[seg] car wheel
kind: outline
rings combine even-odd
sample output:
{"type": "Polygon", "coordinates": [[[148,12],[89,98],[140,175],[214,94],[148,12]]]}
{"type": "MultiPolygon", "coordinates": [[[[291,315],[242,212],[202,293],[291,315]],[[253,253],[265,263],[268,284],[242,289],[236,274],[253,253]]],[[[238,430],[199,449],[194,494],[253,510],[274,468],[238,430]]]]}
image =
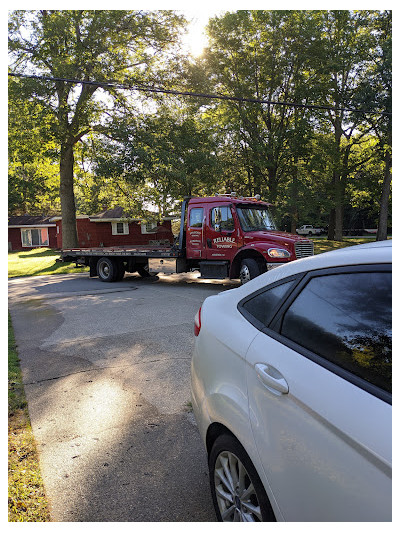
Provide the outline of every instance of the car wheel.
{"type": "Polygon", "coordinates": [[[97,265],[97,273],[100,279],[105,282],[110,282],[114,281],[117,274],[117,266],[115,262],[111,258],[103,257],[98,260],[97,265]]]}
{"type": "Polygon", "coordinates": [[[233,436],[225,434],[217,438],[211,450],[209,457],[210,487],[218,521],[231,522],[250,522],[275,521],[275,517],[265,490],[255,469],[249,457],[243,447],[233,436]]]}
{"type": "Polygon", "coordinates": [[[241,284],[244,284],[251,280],[260,275],[261,271],[259,266],[256,260],[251,258],[242,259],[239,275],[240,280],[241,284]]]}

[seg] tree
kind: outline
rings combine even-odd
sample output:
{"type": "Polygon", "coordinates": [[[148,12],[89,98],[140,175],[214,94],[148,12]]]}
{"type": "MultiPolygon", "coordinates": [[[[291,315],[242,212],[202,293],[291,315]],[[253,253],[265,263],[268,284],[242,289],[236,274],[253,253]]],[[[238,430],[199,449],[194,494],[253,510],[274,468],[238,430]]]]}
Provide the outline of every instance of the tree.
{"type": "Polygon", "coordinates": [[[365,14],[370,18],[370,25],[373,30],[372,34],[374,38],[374,56],[375,60],[369,69],[366,78],[360,86],[356,97],[358,105],[363,108],[373,107],[378,113],[366,113],[365,119],[372,127],[378,139],[378,149],[384,165],[383,179],[380,194],[380,205],[378,225],[377,240],[387,240],[387,227],[389,212],[389,202],[391,187],[392,146],[392,119],[391,115],[392,105],[392,15],[390,10],[382,12],[374,12],[365,14]]]}
{"type": "MultiPolygon", "coordinates": [[[[185,19],[169,11],[149,11],[89,10],[58,11],[54,9],[33,11],[15,11],[11,13],[9,23],[9,49],[14,72],[29,71],[57,78],[78,79],[90,81],[141,82],[150,80],[153,66],[161,60],[163,52],[175,43],[185,19]]],[[[74,151],[76,144],[93,129],[101,129],[101,117],[107,106],[107,102],[93,96],[100,91],[98,85],[79,84],[62,81],[30,81],[24,85],[30,87],[32,96],[52,113],[55,119],[54,134],[59,150],[60,194],[62,217],[62,235],[64,248],[77,246],[76,219],[76,210],[74,194],[74,151]]],[[[109,87],[106,91],[114,98],[124,99],[123,92],[109,87]]]]}
{"type": "MultiPolygon", "coordinates": [[[[310,97],[309,89],[310,83],[308,65],[309,50],[312,46],[313,26],[311,17],[300,11],[238,11],[211,20],[208,28],[211,44],[206,56],[210,79],[214,84],[214,90],[231,96],[273,101],[305,101],[310,97]]],[[[236,145],[243,154],[254,193],[265,193],[270,201],[275,202],[277,198],[279,182],[284,178],[288,170],[287,163],[296,150],[296,158],[304,145],[299,130],[293,127],[293,122],[300,123],[304,114],[299,108],[295,113],[291,106],[239,102],[219,104],[225,111],[223,119],[232,125],[231,136],[236,139],[236,145]]],[[[303,121],[304,128],[310,123],[303,121]]]]}
{"type": "Polygon", "coordinates": [[[49,115],[40,103],[30,100],[28,95],[22,91],[20,80],[9,78],[9,116],[8,157],[9,161],[8,170],[8,209],[10,214],[40,214],[45,213],[49,214],[59,212],[59,173],[56,161],[56,147],[51,132],[53,117],[49,115]]]}
{"type": "MultiPolygon", "coordinates": [[[[132,197],[139,193],[146,193],[146,199],[156,205],[160,215],[165,214],[172,208],[177,200],[193,194],[205,194],[214,186],[218,163],[215,144],[204,121],[198,116],[186,112],[185,108],[175,108],[160,106],[156,114],[122,118],[110,125],[111,138],[104,141],[96,159],[97,163],[95,169],[98,176],[109,176],[132,197]]],[[[133,213],[134,206],[128,204],[126,209],[137,216],[139,212],[133,213]]]]}
{"type": "Polygon", "coordinates": [[[333,108],[326,113],[326,118],[331,125],[333,136],[332,148],[330,155],[332,162],[332,204],[328,235],[329,239],[342,240],[343,230],[343,209],[349,176],[357,167],[365,162],[361,158],[355,167],[349,166],[352,150],[366,139],[371,129],[366,126],[363,114],[359,113],[350,113],[344,110],[355,107],[357,92],[375,58],[371,51],[373,47],[372,30],[368,14],[364,12],[355,12],[342,10],[321,12],[318,44],[314,67],[319,82],[317,86],[321,103],[333,108]]]}

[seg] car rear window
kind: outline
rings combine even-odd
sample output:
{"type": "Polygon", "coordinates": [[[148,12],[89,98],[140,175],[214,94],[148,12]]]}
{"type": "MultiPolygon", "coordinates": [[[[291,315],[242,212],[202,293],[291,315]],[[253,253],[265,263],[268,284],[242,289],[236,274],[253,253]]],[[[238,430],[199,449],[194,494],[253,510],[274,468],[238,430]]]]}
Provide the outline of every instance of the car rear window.
{"type": "Polygon", "coordinates": [[[390,272],[352,272],[354,273],[334,274],[312,278],[302,290],[284,314],[280,332],[283,336],[388,392],[391,392],[392,358],[392,281],[390,272]]]}
{"type": "MultiPolygon", "coordinates": [[[[284,296],[294,283],[293,278],[292,280],[282,283],[255,295],[255,296],[247,300],[242,306],[242,310],[247,318],[255,319],[260,323],[260,327],[268,326],[282,301],[284,296]]],[[[259,324],[253,324],[257,326],[259,324]]]]}

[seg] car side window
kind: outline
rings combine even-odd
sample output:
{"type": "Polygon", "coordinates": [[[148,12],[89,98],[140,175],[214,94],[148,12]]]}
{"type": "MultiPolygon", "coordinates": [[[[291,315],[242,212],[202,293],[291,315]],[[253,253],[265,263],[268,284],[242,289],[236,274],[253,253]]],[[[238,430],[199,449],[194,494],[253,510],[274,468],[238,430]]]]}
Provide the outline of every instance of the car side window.
{"type": "Polygon", "coordinates": [[[272,319],[278,306],[282,301],[283,297],[293,284],[295,280],[291,280],[280,284],[256,295],[252,298],[248,300],[242,305],[242,309],[258,321],[264,326],[268,326],[272,319]]]}
{"type": "Polygon", "coordinates": [[[282,320],[280,334],[290,340],[387,392],[391,392],[392,342],[392,307],[391,296],[392,284],[390,272],[353,272],[313,277],[307,284],[286,311],[282,320]]]}
{"type": "Polygon", "coordinates": [[[218,231],[222,230],[229,231],[234,230],[234,222],[232,214],[230,207],[226,206],[217,207],[212,209],[211,214],[211,223],[212,227],[218,231]]]}
{"type": "Polygon", "coordinates": [[[190,214],[189,223],[190,227],[197,227],[201,228],[202,227],[203,219],[203,208],[192,208],[190,212],[190,214]]]}

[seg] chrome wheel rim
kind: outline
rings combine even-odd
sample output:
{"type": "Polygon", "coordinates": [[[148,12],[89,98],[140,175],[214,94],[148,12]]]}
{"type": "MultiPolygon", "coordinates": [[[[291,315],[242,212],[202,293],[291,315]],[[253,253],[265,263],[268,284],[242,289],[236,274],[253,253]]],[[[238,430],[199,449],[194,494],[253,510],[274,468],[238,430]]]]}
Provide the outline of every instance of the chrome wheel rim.
{"type": "Polygon", "coordinates": [[[101,277],[108,277],[110,270],[110,269],[109,265],[105,262],[101,262],[99,268],[99,272],[101,277]]]}
{"type": "Polygon", "coordinates": [[[220,513],[223,521],[230,522],[249,522],[262,521],[261,511],[256,492],[247,470],[239,459],[232,452],[224,451],[219,454],[215,463],[214,480],[216,497],[220,513]]]}
{"type": "Polygon", "coordinates": [[[251,278],[249,268],[246,266],[248,265],[243,265],[241,268],[239,277],[242,284],[246,283],[246,282],[250,281],[251,278]]]}

